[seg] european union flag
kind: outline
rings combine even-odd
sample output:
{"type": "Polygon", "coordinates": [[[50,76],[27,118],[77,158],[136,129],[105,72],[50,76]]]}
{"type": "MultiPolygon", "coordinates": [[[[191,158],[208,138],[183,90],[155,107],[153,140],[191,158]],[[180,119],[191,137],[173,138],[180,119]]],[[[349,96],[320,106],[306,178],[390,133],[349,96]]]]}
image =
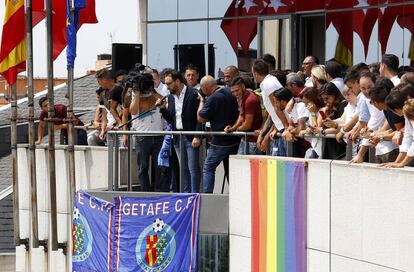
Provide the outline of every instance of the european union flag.
{"type": "Polygon", "coordinates": [[[86,7],[86,0],[66,0],[67,4],[67,61],[67,68],[74,68],[74,63],[76,56],[76,45],[77,41],[76,37],[79,21],[79,16],[80,10],[86,7]],[[73,18],[71,12],[73,8],[73,18]],[[72,1],[73,5],[70,5],[72,1]]]}

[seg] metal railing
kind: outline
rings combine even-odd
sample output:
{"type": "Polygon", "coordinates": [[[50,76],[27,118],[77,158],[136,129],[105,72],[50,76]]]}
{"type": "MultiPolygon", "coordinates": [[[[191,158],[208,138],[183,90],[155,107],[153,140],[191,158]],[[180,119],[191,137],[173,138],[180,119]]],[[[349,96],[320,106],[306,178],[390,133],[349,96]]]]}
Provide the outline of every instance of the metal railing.
{"type": "MultiPolygon", "coordinates": [[[[248,136],[253,136],[254,132],[235,132],[231,133],[207,131],[110,131],[107,133],[108,153],[108,190],[119,190],[119,161],[120,141],[118,136],[125,135],[128,137],[127,142],[127,162],[128,166],[127,181],[127,190],[132,192],[132,184],[131,161],[132,153],[131,142],[133,136],[164,136],[169,135],[174,137],[178,137],[179,143],[180,162],[184,162],[184,136],[236,136],[243,137],[246,142],[248,136]]],[[[184,178],[183,163],[179,163],[179,168],[180,166],[179,176],[180,192],[183,187],[184,178]]],[[[248,155],[248,145],[245,145],[245,151],[248,155]]]]}
{"type": "MultiPolygon", "coordinates": [[[[127,149],[127,190],[132,192],[132,169],[131,165],[132,159],[132,136],[141,136],[145,137],[152,136],[164,136],[169,135],[174,137],[178,137],[180,154],[179,162],[183,162],[184,136],[238,136],[244,138],[245,142],[247,142],[247,136],[254,136],[254,132],[236,132],[230,133],[214,131],[118,131],[114,130],[107,133],[108,154],[108,191],[118,191],[120,188],[120,172],[119,174],[120,149],[127,149]],[[121,147],[119,136],[122,136],[127,135],[127,147],[121,147]]],[[[322,142],[322,153],[320,158],[323,159],[322,155],[325,151],[323,149],[324,145],[323,141],[327,139],[335,139],[335,135],[306,135],[305,138],[320,138],[322,142]]],[[[348,140],[346,151],[346,159],[351,161],[352,157],[353,144],[348,140]]],[[[184,178],[183,163],[179,163],[180,171],[179,178],[180,192],[183,187],[184,178]]],[[[286,142],[286,151],[287,157],[293,157],[293,142],[286,142]]],[[[249,154],[249,145],[245,143],[245,154],[249,154]]],[[[278,134],[279,138],[282,135],[278,134]]]]}

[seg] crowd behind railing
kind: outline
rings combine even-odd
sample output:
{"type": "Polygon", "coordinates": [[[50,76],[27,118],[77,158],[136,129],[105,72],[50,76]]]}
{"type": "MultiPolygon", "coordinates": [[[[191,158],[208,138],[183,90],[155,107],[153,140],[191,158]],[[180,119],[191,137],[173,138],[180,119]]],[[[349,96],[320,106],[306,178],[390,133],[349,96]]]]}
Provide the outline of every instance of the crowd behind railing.
{"type": "MultiPolygon", "coordinates": [[[[131,151],[134,144],[141,190],[173,191],[213,193],[216,169],[223,161],[226,168],[229,155],[236,154],[287,156],[302,158],[349,160],[352,164],[367,161],[377,163],[379,167],[399,167],[412,166],[414,157],[413,127],[414,123],[414,69],[410,67],[399,67],[399,58],[391,54],[383,55],[380,63],[366,64],[362,62],[349,68],[332,59],[321,65],[315,56],[308,56],[303,60],[301,72],[275,70],[276,59],[268,53],[260,59],[255,60],[250,71],[241,71],[234,65],[226,66],[222,78],[216,79],[208,74],[199,80],[198,68],[189,64],[183,74],[173,69],[165,69],[160,73],[155,69],[142,66],[130,71],[117,71],[116,76],[110,70],[100,70],[95,77],[100,87],[97,91],[97,105],[92,130],[87,135],[84,129],[77,129],[78,143],[96,146],[108,145],[108,137],[110,147],[127,146],[131,151]],[[200,145],[205,142],[206,156],[204,162],[200,163],[200,145]],[[155,167],[155,178],[150,180],[150,164],[155,167]],[[182,181],[180,190],[175,186],[177,178],[182,181]]],[[[41,141],[47,109],[47,98],[39,100],[41,111],[38,142],[41,141]]],[[[66,106],[55,105],[55,117],[59,120],[66,119],[66,106]]],[[[65,136],[66,122],[56,121],[54,126],[63,130],[65,136]]],[[[74,119],[78,128],[85,125],[78,119],[74,119]]]]}

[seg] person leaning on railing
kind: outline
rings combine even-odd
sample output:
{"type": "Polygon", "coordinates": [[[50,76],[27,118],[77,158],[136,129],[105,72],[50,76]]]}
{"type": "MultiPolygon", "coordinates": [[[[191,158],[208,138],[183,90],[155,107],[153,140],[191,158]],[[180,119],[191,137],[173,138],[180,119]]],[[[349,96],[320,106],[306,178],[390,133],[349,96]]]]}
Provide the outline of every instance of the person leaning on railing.
{"type": "MultiPolygon", "coordinates": [[[[236,98],[232,95],[230,90],[226,87],[219,87],[212,76],[204,76],[200,83],[203,94],[207,96],[206,100],[201,94],[199,95],[200,103],[198,111],[198,121],[202,123],[210,121],[212,131],[223,131],[226,126],[234,124],[239,116],[238,106],[236,98]]],[[[204,193],[212,193],[214,189],[215,179],[215,172],[218,165],[232,154],[236,154],[239,146],[240,138],[236,136],[214,136],[212,139],[203,168],[203,173],[204,193]]]]}
{"type": "MultiPolygon", "coordinates": [[[[320,97],[318,89],[312,87],[304,90],[302,99],[306,106],[309,112],[309,116],[306,129],[299,131],[298,136],[303,137],[309,134],[317,134],[316,127],[318,127],[319,111],[324,105],[321,97],[320,97]]],[[[304,139],[309,141],[311,145],[311,148],[307,149],[305,153],[305,158],[320,158],[322,155],[322,142],[320,138],[306,138],[304,139]]]]}
{"type": "MultiPolygon", "coordinates": [[[[297,132],[303,130],[306,126],[305,122],[309,115],[309,112],[303,102],[294,103],[292,110],[288,113],[286,110],[286,107],[290,101],[294,101],[292,92],[287,88],[282,88],[272,93],[275,99],[274,103],[276,107],[284,112],[288,119],[289,127],[285,129],[282,135],[286,141],[292,142],[293,153],[292,151],[293,157],[298,157],[303,158],[306,150],[304,150],[305,144],[304,138],[297,138],[296,136],[297,132]]],[[[309,145],[306,146],[309,147],[309,145]]]]}
{"type": "MultiPolygon", "coordinates": [[[[68,132],[67,127],[68,129],[67,123],[71,120],[67,120],[67,107],[62,104],[54,104],[54,119],[53,121],[54,125],[54,129],[56,130],[60,129],[62,134],[64,138],[64,143],[62,144],[67,144],[68,140],[68,132]]],[[[38,128],[38,139],[35,144],[41,144],[48,115],[48,110],[49,102],[46,96],[39,99],[39,105],[41,109],[40,117],[39,118],[40,120],[38,128]]],[[[76,145],[87,145],[87,134],[84,129],[80,129],[75,131],[76,135],[76,145]]],[[[73,121],[72,121],[75,126],[84,126],[83,122],[75,115],[73,115],[73,121]]]]}
{"type": "MultiPolygon", "coordinates": [[[[239,107],[239,117],[234,125],[229,125],[224,128],[224,131],[229,133],[230,132],[238,131],[247,132],[253,132],[261,128],[262,123],[262,119],[261,104],[260,99],[252,90],[246,89],[246,85],[245,80],[249,80],[241,77],[237,76],[228,84],[230,88],[232,94],[236,97],[239,107]]],[[[242,138],[239,147],[238,154],[246,155],[262,155],[256,144],[257,138],[253,136],[248,136],[246,142],[246,138],[242,138]],[[248,153],[246,154],[246,144],[247,146],[248,153]]]]}
{"type": "MultiPolygon", "coordinates": [[[[400,146],[400,152],[395,162],[387,163],[380,165],[381,167],[392,168],[401,168],[407,166],[411,166],[414,159],[414,99],[410,99],[405,102],[402,111],[403,115],[404,113],[405,121],[404,136],[402,142],[400,146]]],[[[400,112],[396,112],[397,114],[400,112]]]]}

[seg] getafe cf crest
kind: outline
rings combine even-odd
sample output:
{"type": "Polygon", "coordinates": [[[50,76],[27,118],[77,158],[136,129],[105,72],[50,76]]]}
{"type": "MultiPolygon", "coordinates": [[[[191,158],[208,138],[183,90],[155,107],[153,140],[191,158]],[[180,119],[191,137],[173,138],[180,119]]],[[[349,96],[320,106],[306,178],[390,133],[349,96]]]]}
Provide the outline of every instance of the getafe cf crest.
{"type": "Polygon", "coordinates": [[[73,212],[72,233],[73,237],[72,252],[72,258],[73,262],[82,262],[86,260],[89,256],[92,250],[92,245],[93,237],[88,222],[84,216],[80,213],[79,209],[75,207],[73,212]]]}
{"type": "Polygon", "coordinates": [[[146,227],[139,236],[136,245],[136,256],[138,265],[145,271],[163,271],[171,262],[175,254],[176,248],[175,233],[173,229],[161,219],[157,218],[152,224],[146,227]]]}

